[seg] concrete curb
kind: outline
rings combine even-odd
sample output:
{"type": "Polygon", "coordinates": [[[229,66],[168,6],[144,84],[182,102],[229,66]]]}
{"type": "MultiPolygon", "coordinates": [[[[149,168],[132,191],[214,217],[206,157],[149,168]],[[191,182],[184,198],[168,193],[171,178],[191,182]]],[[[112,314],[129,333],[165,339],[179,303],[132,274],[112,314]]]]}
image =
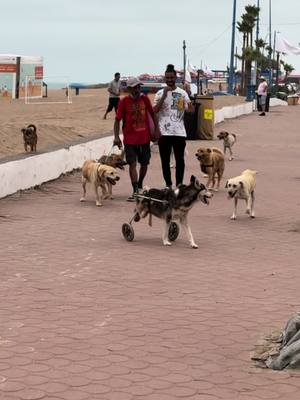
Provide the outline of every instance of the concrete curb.
{"type": "MultiPolygon", "coordinates": [[[[4,162],[0,163],[0,199],[18,191],[28,189],[51,180],[57,179],[61,175],[82,167],[83,162],[87,159],[96,159],[104,154],[108,154],[112,147],[112,135],[106,136],[77,144],[36,155],[24,156],[7,158],[4,162]]],[[[215,111],[215,124],[222,122],[224,119],[237,117],[241,115],[250,114],[253,110],[253,103],[251,102],[236,106],[223,108],[215,111]]],[[[271,99],[270,106],[287,105],[286,102],[276,99],[271,99]]]]}

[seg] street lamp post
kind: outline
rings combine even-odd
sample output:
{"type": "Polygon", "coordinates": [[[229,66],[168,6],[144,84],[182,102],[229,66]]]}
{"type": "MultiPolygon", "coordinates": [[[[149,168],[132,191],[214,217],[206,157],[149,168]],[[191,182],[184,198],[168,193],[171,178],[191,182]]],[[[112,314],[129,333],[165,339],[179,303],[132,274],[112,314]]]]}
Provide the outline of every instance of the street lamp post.
{"type": "Polygon", "coordinates": [[[229,73],[228,90],[227,90],[229,94],[233,94],[234,66],[234,58],[235,40],[235,36],[236,16],[236,0],[233,0],[233,10],[232,29],[231,47],[230,66],[229,73]]]}
{"type": "Polygon", "coordinates": [[[272,50],[271,52],[272,44],[272,30],[271,32],[272,26],[272,21],[271,4],[271,0],[269,0],[269,85],[272,85],[272,50]]]}

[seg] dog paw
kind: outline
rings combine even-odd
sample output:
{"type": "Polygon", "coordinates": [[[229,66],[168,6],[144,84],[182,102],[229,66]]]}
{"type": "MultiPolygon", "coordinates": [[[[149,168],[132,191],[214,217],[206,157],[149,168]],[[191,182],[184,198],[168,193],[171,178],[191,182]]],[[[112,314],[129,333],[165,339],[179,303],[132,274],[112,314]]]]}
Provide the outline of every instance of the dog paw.
{"type": "Polygon", "coordinates": [[[86,200],[83,196],[81,199],[80,197],[80,202],[85,202],[86,200]]]}
{"type": "Polygon", "coordinates": [[[232,215],[230,219],[232,220],[236,220],[236,216],[234,215],[232,215]]]}
{"type": "Polygon", "coordinates": [[[250,216],[253,220],[255,217],[255,215],[254,214],[250,216]]]}
{"type": "Polygon", "coordinates": [[[169,241],[166,241],[162,243],[164,244],[162,245],[166,246],[170,246],[173,244],[169,241]]]}
{"type": "Polygon", "coordinates": [[[196,249],[198,249],[198,245],[196,243],[192,243],[191,246],[191,248],[196,249]]]}
{"type": "Polygon", "coordinates": [[[102,205],[102,203],[98,202],[96,202],[96,206],[99,207],[103,206],[102,205]]]}
{"type": "Polygon", "coordinates": [[[233,159],[233,157],[231,157],[230,156],[229,161],[232,161],[233,159]]]}

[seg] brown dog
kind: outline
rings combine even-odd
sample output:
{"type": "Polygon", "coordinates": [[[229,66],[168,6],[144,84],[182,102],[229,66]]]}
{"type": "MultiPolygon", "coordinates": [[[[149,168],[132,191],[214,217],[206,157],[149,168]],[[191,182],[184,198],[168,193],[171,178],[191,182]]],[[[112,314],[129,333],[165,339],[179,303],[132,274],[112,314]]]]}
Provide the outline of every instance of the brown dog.
{"type": "Polygon", "coordinates": [[[82,170],[82,179],[83,195],[80,201],[86,201],[86,187],[87,181],[93,185],[96,197],[96,206],[102,206],[98,191],[98,187],[100,186],[102,190],[102,194],[101,199],[113,198],[112,195],[112,185],[115,185],[118,180],[120,179],[115,168],[97,162],[93,160],[86,160],[83,165],[82,170]]]}
{"type": "Polygon", "coordinates": [[[99,159],[98,160],[99,163],[104,164],[110,166],[114,168],[118,168],[122,170],[124,170],[124,166],[128,164],[126,163],[128,162],[124,161],[124,151],[123,151],[119,154],[114,154],[114,153],[110,155],[104,155],[99,159]]]}
{"type": "Polygon", "coordinates": [[[37,134],[37,129],[35,125],[31,124],[26,127],[21,129],[21,131],[23,134],[24,148],[27,153],[27,147],[30,146],[30,151],[32,152],[36,152],[37,142],[38,139],[37,134]]]}
{"type": "Polygon", "coordinates": [[[200,163],[200,167],[202,172],[208,175],[207,188],[218,190],[220,186],[220,181],[223,175],[225,165],[223,152],[217,148],[210,148],[200,147],[195,155],[200,163]],[[215,189],[215,177],[217,174],[217,186],[215,189]],[[211,183],[213,185],[210,187],[211,183]]]}

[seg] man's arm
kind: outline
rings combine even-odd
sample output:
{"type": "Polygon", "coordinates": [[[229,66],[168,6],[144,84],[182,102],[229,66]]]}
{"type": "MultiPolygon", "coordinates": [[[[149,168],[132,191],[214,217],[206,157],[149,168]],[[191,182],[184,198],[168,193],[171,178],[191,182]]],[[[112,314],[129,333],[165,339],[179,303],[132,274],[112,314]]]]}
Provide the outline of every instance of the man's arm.
{"type": "Polygon", "coordinates": [[[187,104],[187,108],[186,112],[190,113],[194,113],[195,111],[195,107],[193,105],[191,101],[190,100],[187,104]]]}
{"type": "Polygon", "coordinates": [[[120,148],[122,147],[122,143],[119,135],[120,133],[120,120],[116,119],[115,118],[114,127],[114,139],[113,144],[114,146],[118,146],[120,148]]]}
{"type": "Polygon", "coordinates": [[[161,109],[169,91],[172,91],[172,89],[168,86],[164,88],[163,91],[161,98],[158,100],[157,104],[155,104],[153,108],[155,113],[158,113],[161,109]]]}

